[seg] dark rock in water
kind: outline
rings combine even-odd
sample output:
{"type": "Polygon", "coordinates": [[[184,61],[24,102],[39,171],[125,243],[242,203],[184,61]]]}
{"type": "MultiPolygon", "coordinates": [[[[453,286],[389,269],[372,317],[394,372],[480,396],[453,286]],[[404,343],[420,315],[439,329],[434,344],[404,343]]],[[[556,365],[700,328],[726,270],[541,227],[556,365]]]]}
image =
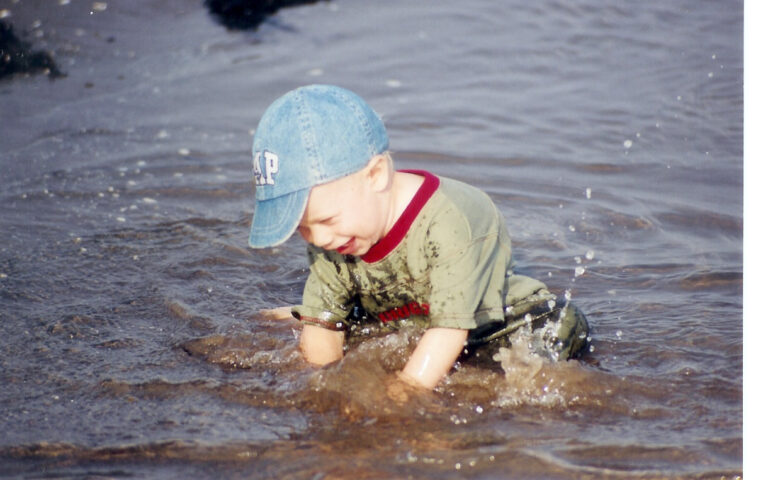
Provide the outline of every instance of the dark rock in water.
{"type": "Polygon", "coordinates": [[[0,78],[12,75],[18,73],[43,73],[48,75],[53,78],[64,76],[49,53],[41,51],[32,51],[29,44],[21,40],[14,34],[12,26],[4,21],[0,21],[0,78]]]}
{"type": "Polygon", "coordinates": [[[255,29],[269,16],[275,13],[281,8],[316,3],[320,0],[204,0],[205,5],[213,16],[222,24],[231,29],[255,29]]]}

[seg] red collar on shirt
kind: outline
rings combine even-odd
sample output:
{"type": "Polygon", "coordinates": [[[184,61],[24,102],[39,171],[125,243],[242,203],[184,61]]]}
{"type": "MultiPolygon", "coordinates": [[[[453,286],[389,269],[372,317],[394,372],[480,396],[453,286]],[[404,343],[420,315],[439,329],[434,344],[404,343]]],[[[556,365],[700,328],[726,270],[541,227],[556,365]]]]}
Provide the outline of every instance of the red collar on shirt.
{"type": "Polygon", "coordinates": [[[401,172],[419,175],[425,177],[423,182],[410,202],[389,232],[381,239],[366,253],[361,257],[364,262],[369,263],[377,262],[385,257],[398,246],[409,230],[413,222],[424,206],[438,188],[440,181],[438,177],[428,172],[420,170],[400,170],[401,172]]]}

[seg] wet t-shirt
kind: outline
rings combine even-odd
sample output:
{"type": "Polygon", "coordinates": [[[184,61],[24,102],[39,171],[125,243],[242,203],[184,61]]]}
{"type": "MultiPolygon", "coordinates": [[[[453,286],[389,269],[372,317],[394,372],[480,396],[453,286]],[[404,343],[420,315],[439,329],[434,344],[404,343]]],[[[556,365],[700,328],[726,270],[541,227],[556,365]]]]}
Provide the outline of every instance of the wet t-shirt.
{"type": "Polygon", "coordinates": [[[388,329],[414,324],[427,328],[440,327],[474,330],[504,320],[504,307],[512,306],[546,287],[541,281],[514,273],[510,239],[502,216],[489,197],[479,189],[458,181],[433,175],[422,171],[408,171],[425,177],[421,187],[389,233],[361,257],[341,254],[309,245],[310,273],[305,285],[302,304],[293,309],[293,314],[304,322],[351,334],[388,329]],[[363,315],[349,315],[353,309],[362,309],[363,315]]]}

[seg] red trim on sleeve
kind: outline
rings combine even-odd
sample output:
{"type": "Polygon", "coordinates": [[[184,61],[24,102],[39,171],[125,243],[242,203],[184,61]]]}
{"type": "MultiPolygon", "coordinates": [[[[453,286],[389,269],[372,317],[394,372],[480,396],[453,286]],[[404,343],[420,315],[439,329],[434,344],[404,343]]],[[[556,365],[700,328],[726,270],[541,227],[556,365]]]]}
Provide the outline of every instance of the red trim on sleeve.
{"type": "Polygon", "coordinates": [[[398,246],[405,236],[410,228],[413,222],[429,199],[439,187],[440,181],[438,177],[428,172],[420,170],[400,170],[401,172],[414,174],[424,177],[424,181],[417,191],[413,198],[395,223],[391,230],[381,239],[365,254],[361,257],[364,262],[369,263],[377,262],[385,257],[398,246]]]}

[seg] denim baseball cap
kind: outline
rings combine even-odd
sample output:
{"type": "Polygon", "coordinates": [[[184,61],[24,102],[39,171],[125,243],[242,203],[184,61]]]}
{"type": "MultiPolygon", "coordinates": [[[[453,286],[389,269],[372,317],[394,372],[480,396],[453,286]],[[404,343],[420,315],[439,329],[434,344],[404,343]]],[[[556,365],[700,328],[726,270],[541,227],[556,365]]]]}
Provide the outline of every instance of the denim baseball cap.
{"type": "Polygon", "coordinates": [[[279,245],[288,239],[296,229],[304,213],[311,188],[317,185],[333,181],[361,170],[372,157],[387,150],[389,141],[382,120],[363,99],[351,91],[332,85],[309,85],[290,91],[272,103],[263,114],[254,136],[253,149],[253,171],[255,183],[255,205],[249,240],[250,247],[261,248],[279,245]]]}

